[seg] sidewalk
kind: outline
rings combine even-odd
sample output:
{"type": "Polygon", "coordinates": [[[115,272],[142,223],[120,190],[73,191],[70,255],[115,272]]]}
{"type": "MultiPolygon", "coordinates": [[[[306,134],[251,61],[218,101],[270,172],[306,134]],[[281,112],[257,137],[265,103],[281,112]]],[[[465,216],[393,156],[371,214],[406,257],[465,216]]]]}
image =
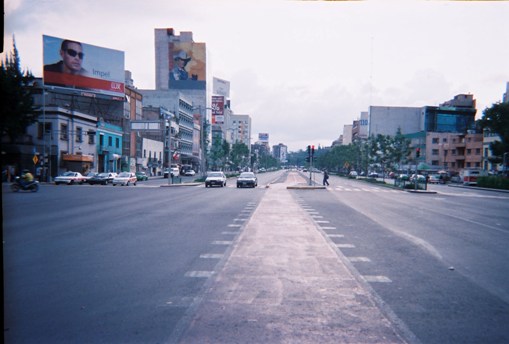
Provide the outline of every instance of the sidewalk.
{"type": "Polygon", "coordinates": [[[272,184],[247,224],[230,256],[219,273],[210,282],[201,302],[197,306],[187,329],[180,339],[180,343],[406,343],[401,334],[376,305],[374,297],[364,283],[357,279],[349,269],[344,256],[329,244],[318,229],[308,213],[296,203],[287,187],[293,185],[300,176],[290,173],[286,183],[272,184]]]}

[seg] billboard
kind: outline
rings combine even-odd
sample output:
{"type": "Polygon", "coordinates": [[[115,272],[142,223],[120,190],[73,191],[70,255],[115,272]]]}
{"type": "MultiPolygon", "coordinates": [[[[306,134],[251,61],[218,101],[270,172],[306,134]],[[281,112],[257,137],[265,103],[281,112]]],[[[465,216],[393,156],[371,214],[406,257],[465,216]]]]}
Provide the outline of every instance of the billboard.
{"type": "Polygon", "coordinates": [[[206,86],[206,54],[205,43],[185,42],[171,42],[169,45],[169,89],[201,89],[205,90],[206,86]]]}
{"type": "Polygon", "coordinates": [[[124,91],[125,74],[124,61],[124,52],[83,43],[69,39],[65,39],[43,35],[43,80],[45,85],[73,89],[77,89],[110,96],[123,98],[125,94],[124,91]]]}
{"type": "Polygon", "coordinates": [[[269,140],[269,134],[267,133],[259,133],[258,136],[258,140],[261,142],[267,142],[268,144],[269,140]]]}
{"type": "Polygon", "coordinates": [[[224,124],[224,104],[225,106],[224,97],[222,96],[212,96],[211,109],[212,107],[212,124],[224,124]]]}
{"type": "Polygon", "coordinates": [[[214,77],[213,78],[213,94],[221,95],[227,98],[230,97],[230,82],[225,80],[214,77]]]}

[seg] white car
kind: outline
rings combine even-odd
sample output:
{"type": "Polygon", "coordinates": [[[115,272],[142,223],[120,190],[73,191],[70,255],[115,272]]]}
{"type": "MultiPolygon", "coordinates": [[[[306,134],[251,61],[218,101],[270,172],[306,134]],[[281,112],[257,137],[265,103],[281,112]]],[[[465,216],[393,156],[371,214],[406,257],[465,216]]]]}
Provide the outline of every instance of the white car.
{"type": "Polygon", "coordinates": [[[191,169],[187,170],[184,173],[185,176],[195,176],[195,171],[191,169]]]}
{"type": "Polygon", "coordinates": [[[205,187],[210,187],[216,185],[222,187],[226,186],[226,179],[227,179],[224,173],[220,171],[211,171],[213,172],[208,172],[207,175],[205,182],[205,187]]]}
{"type": "Polygon", "coordinates": [[[116,176],[113,180],[112,182],[113,186],[116,186],[117,184],[122,185],[128,186],[132,184],[136,186],[137,180],[136,174],[131,172],[122,172],[116,176]]]}
{"type": "Polygon", "coordinates": [[[171,167],[170,170],[171,176],[174,177],[178,177],[180,174],[179,168],[177,167],[171,167]]]}
{"type": "Polygon", "coordinates": [[[63,184],[73,185],[74,184],[82,184],[86,181],[86,177],[84,177],[81,173],[77,172],[68,171],[59,176],[55,177],[54,181],[56,185],[63,184]]]}

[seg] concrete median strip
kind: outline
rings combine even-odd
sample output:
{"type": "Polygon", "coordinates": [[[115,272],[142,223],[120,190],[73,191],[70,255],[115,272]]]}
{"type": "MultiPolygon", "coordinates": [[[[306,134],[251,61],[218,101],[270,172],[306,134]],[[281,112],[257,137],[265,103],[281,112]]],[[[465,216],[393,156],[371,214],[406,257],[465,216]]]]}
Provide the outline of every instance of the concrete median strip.
{"type": "MultiPolygon", "coordinates": [[[[380,308],[368,285],[352,271],[346,257],[326,239],[309,214],[300,207],[285,186],[267,189],[261,202],[241,234],[231,254],[220,270],[212,275],[205,293],[188,317],[185,331],[177,339],[179,343],[379,343],[406,343],[404,332],[380,308]]],[[[195,272],[196,278],[207,274],[195,272]]]]}

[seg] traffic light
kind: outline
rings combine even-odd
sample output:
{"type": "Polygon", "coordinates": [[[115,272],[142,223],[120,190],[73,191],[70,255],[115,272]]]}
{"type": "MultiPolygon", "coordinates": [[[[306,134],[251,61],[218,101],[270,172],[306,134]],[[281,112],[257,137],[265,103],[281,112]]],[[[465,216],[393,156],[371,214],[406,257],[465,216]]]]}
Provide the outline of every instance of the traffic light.
{"type": "Polygon", "coordinates": [[[308,144],[307,149],[308,157],[312,156],[311,155],[311,146],[309,145],[308,144]]]}
{"type": "Polygon", "coordinates": [[[315,147],[313,144],[311,147],[311,156],[314,157],[315,147]]]}
{"type": "Polygon", "coordinates": [[[416,148],[416,157],[419,158],[420,156],[420,148],[416,148]]]}

